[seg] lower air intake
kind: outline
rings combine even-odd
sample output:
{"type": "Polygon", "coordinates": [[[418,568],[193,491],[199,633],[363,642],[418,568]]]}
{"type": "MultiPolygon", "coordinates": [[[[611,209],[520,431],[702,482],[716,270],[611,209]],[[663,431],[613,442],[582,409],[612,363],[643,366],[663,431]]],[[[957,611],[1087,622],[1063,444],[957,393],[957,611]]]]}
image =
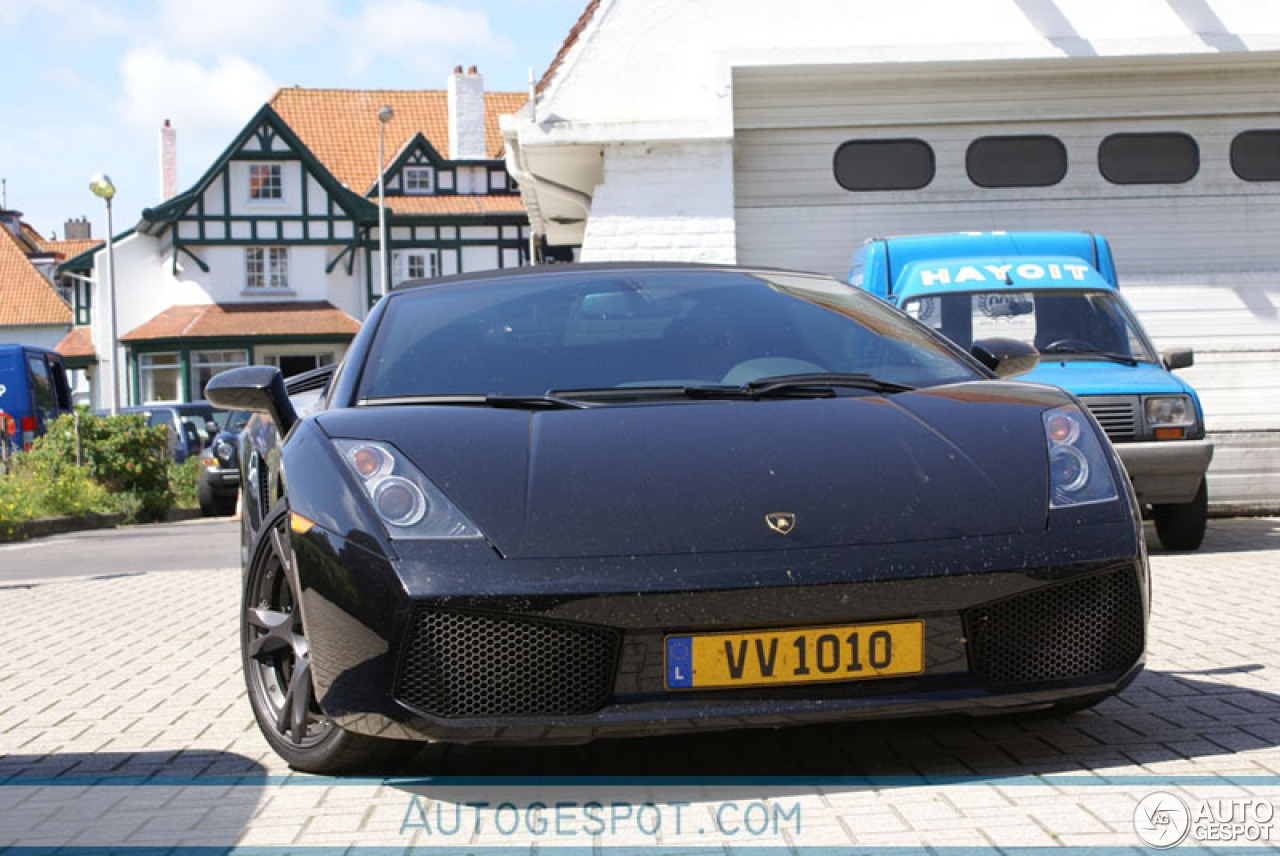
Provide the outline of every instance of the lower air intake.
{"type": "Polygon", "coordinates": [[[980,681],[993,687],[1069,680],[1097,676],[1117,676],[1134,664],[1143,652],[1145,628],[1144,615],[1137,575],[1131,567],[1066,582],[967,610],[964,615],[971,670],[980,681]]]}
{"type": "Polygon", "coordinates": [[[590,625],[535,620],[487,614],[425,610],[418,613],[408,636],[408,649],[397,683],[397,698],[411,706],[434,715],[449,718],[590,714],[604,705],[611,694],[620,645],[619,631],[590,625]]]}

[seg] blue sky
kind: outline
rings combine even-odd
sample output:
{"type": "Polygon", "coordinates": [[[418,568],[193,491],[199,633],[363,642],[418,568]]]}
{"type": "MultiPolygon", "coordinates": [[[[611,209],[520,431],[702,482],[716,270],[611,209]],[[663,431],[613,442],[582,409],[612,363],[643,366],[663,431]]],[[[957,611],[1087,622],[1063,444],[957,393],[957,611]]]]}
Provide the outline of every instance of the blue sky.
{"type": "Polygon", "coordinates": [[[8,207],[19,209],[42,234],[62,236],[64,219],[87,214],[97,237],[105,235],[104,206],[87,191],[90,176],[101,169],[118,185],[114,211],[116,231],[134,225],[142,209],[159,201],[157,131],[166,117],[178,130],[179,190],[192,184],[278,86],[441,89],[454,65],[478,65],[489,90],[526,90],[529,67],[542,74],[587,0],[369,0],[0,0],[0,178],[6,179],[8,207]]]}

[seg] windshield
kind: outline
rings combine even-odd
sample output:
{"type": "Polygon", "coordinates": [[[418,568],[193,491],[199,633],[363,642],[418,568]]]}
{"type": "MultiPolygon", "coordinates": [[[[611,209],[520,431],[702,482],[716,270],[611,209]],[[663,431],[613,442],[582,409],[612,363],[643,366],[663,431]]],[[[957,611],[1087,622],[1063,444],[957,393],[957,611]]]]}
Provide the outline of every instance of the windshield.
{"type": "Polygon", "coordinates": [[[363,372],[358,398],[362,400],[428,395],[539,395],[551,390],[739,385],[764,377],[820,373],[864,373],[892,383],[918,387],[972,379],[981,375],[940,341],[881,302],[830,279],[813,276],[724,271],[646,270],[551,274],[401,292],[389,300],[363,372]]]}
{"type": "Polygon", "coordinates": [[[1155,363],[1151,348],[1126,305],[1109,290],[1055,290],[1035,291],[992,291],[949,294],[912,298],[904,302],[903,307],[907,314],[930,326],[967,350],[977,340],[996,338],[1014,339],[1032,345],[1046,357],[1054,359],[1086,359],[1099,354],[1155,363]]]}

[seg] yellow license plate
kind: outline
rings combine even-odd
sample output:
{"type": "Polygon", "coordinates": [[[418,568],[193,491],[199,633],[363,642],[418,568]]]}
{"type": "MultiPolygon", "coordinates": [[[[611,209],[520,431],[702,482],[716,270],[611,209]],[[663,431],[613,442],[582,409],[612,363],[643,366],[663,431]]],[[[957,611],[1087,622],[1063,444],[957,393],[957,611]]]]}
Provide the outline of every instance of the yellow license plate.
{"type": "Polygon", "coordinates": [[[847,681],[919,674],[924,671],[924,621],[902,621],[887,623],[712,634],[673,635],[665,637],[665,668],[667,689],[717,688],[847,681]]]}

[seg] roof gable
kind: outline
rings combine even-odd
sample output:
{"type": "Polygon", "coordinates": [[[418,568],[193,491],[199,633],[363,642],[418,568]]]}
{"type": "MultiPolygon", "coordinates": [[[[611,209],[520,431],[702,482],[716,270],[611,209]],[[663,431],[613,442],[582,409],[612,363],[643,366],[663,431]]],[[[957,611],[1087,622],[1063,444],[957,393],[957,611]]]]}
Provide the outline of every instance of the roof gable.
{"type": "Polygon", "coordinates": [[[189,210],[222,172],[230,161],[242,156],[296,155],[311,174],[350,217],[355,220],[370,222],[377,218],[376,205],[350,189],[334,176],[268,103],[262,107],[202,176],[190,189],[152,208],[145,209],[139,230],[146,234],[157,234],[189,210]]]}
{"type": "MultiPolygon", "coordinates": [[[[377,113],[382,106],[392,107],[393,118],[384,126],[384,160],[395,160],[417,136],[421,135],[443,161],[453,157],[448,147],[448,99],[445,90],[350,90],[287,88],[278,91],[268,103],[335,177],[348,187],[364,189],[376,185],[379,124],[377,113]]],[[[518,92],[485,92],[486,154],[491,160],[502,158],[504,147],[498,126],[498,116],[517,112],[527,99],[527,94],[518,92]]]]}
{"type": "Polygon", "coordinates": [[[72,321],[71,309],[58,295],[48,280],[35,269],[24,250],[24,245],[6,228],[0,225],[0,326],[13,326],[70,325],[72,321]]]}

